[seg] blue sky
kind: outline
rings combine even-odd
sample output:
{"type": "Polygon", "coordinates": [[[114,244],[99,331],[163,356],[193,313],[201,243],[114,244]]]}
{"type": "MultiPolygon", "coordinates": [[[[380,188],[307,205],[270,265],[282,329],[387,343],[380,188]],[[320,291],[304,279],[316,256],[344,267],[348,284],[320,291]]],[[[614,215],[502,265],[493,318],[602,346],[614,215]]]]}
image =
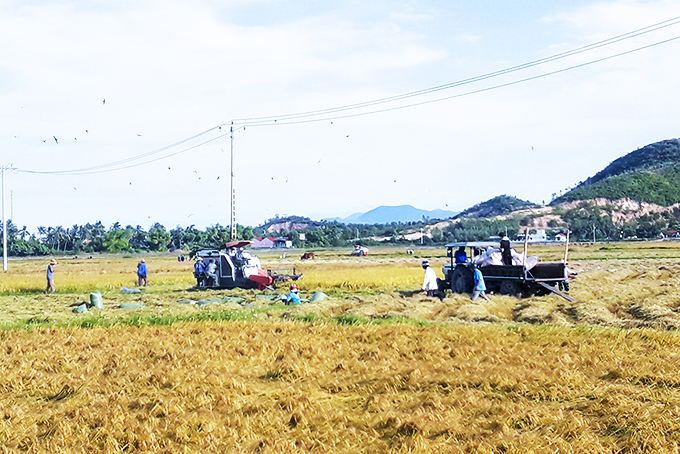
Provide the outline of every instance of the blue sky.
{"type": "Polygon", "coordinates": [[[611,161],[651,142],[678,137],[679,63],[680,40],[526,82],[513,83],[680,36],[679,24],[580,54],[497,77],[371,108],[304,118],[313,122],[288,124],[281,115],[325,109],[385,98],[463,80],[547,57],[680,16],[680,7],[674,1],[388,1],[384,2],[237,0],[170,1],[0,1],[0,163],[24,170],[47,172],[88,168],[150,154],[127,164],[149,163],[114,171],[69,175],[17,172],[5,176],[7,212],[18,225],[68,225],[97,221],[147,226],[159,221],[167,227],[229,223],[230,140],[225,130],[233,119],[279,117],[258,127],[248,120],[235,122],[240,129],[234,136],[237,222],[254,226],[275,215],[295,214],[319,218],[349,215],[384,205],[410,204],[423,209],[460,210],[503,193],[540,203],[600,170],[611,161]],[[172,146],[203,132],[200,137],[172,146]]]}

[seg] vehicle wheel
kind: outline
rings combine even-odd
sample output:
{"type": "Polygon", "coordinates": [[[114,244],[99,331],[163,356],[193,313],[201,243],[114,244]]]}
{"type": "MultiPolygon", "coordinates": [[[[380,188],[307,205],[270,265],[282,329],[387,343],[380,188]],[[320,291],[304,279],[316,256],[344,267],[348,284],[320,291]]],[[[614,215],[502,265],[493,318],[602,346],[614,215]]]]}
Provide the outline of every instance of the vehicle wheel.
{"type": "Polygon", "coordinates": [[[452,273],[451,286],[453,292],[460,293],[471,293],[473,289],[473,280],[472,273],[468,270],[464,268],[458,268],[452,273]]]}
{"type": "Polygon", "coordinates": [[[519,287],[515,282],[505,280],[501,282],[500,287],[500,293],[504,295],[518,295],[520,294],[519,287]]]}

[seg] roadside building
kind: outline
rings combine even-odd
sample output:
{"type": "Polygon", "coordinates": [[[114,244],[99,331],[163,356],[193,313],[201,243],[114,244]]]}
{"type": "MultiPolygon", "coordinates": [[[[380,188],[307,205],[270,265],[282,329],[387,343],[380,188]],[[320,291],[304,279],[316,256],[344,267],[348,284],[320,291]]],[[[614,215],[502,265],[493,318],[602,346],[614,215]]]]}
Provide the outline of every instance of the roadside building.
{"type": "Polygon", "coordinates": [[[251,244],[251,248],[258,249],[268,248],[272,248],[274,247],[275,239],[272,237],[261,238],[259,237],[255,237],[254,239],[253,237],[251,244]]]}

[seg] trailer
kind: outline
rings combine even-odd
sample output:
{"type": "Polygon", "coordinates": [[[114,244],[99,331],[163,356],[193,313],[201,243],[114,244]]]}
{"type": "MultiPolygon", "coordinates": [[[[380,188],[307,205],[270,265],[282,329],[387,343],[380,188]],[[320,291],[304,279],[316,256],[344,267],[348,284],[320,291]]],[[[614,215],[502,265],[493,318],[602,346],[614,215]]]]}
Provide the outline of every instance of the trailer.
{"type": "MultiPolygon", "coordinates": [[[[565,260],[560,262],[528,263],[526,259],[527,245],[525,240],[524,258],[521,264],[506,265],[498,264],[482,265],[478,267],[484,277],[488,292],[506,295],[523,296],[555,294],[569,301],[574,301],[568,294],[570,286],[569,282],[576,275],[568,269],[566,261],[568,250],[568,241],[565,247],[565,260]]],[[[450,290],[456,293],[472,293],[474,284],[473,277],[474,269],[473,264],[478,263],[482,255],[495,251],[500,251],[500,243],[489,241],[487,242],[461,242],[446,244],[447,255],[450,259],[450,263],[445,264],[443,268],[444,279],[441,284],[440,290],[450,290]]]]}

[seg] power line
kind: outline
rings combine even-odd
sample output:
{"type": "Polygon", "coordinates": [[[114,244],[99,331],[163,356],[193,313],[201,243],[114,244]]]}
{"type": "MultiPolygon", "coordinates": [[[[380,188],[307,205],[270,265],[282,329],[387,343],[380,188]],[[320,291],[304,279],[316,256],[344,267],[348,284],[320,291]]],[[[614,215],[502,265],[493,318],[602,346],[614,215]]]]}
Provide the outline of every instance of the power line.
{"type": "MultiPolygon", "coordinates": [[[[162,160],[197,148],[229,135],[229,131],[200,143],[175,152],[142,162],[121,167],[109,168],[103,168],[117,163],[104,164],[85,169],[58,171],[36,171],[17,169],[20,172],[36,174],[59,175],[81,175],[105,173],[137,167],[162,160]]],[[[118,161],[118,163],[123,162],[128,162],[137,159],[141,159],[145,155],[140,155],[126,160],[118,161]]],[[[177,143],[185,143],[190,139],[186,139],[177,143]]],[[[171,146],[165,146],[164,149],[170,148],[171,146]]],[[[205,133],[194,136],[194,138],[205,133]]],[[[144,154],[147,156],[152,152],[144,154]]],[[[211,130],[216,129],[211,127],[211,130]]],[[[152,153],[157,153],[157,150],[152,153]]],[[[172,147],[177,145],[173,144],[172,147]]]]}
{"type": "Polygon", "coordinates": [[[404,109],[467,96],[519,84],[525,82],[542,78],[608,60],[642,50],[653,47],[680,39],[680,35],[672,38],[606,57],[594,60],[569,67],[509,82],[449,96],[429,100],[410,104],[358,113],[327,117],[302,120],[292,119],[292,121],[281,121],[271,122],[264,124],[247,124],[247,126],[255,127],[260,126],[272,126],[309,123],[323,121],[330,121],[340,119],[350,118],[375,114],[404,109]]]}
{"type": "Polygon", "coordinates": [[[237,119],[215,126],[192,136],[154,150],[117,161],[84,168],[58,171],[41,171],[22,169],[16,169],[24,173],[59,175],[80,175],[110,172],[132,168],[165,159],[194,149],[228,135],[230,133],[221,133],[222,127],[227,125],[252,126],[269,126],[308,123],[369,115],[404,109],[452,99],[514,85],[583,67],[677,40],[679,36],[657,42],[630,50],[565,68],[505,83],[457,94],[404,105],[347,114],[331,116],[333,114],[366,108],[426,95],[504,75],[596,49],[666,28],[680,23],[680,15],[673,18],[639,29],[594,43],[533,61],[478,76],[420,90],[384,98],[325,109],[274,116],[237,119]],[[215,137],[173,153],[167,154],[148,160],[144,159],[164,152],[196,139],[218,129],[221,134],[215,137]]]}
{"type": "MultiPolygon", "coordinates": [[[[79,175],[93,173],[100,173],[108,171],[124,169],[135,166],[128,166],[105,170],[107,168],[113,167],[154,155],[186,143],[210,132],[216,129],[221,129],[221,124],[192,136],[162,147],[145,153],[117,161],[100,165],[77,169],[58,171],[38,171],[19,169],[19,172],[40,174],[65,175],[79,175]]],[[[212,141],[217,139],[211,139],[207,141],[179,152],[168,155],[141,163],[136,165],[142,165],[175,155],[212,141]]]]}
{"type": "Polygon", "coordinates": [[[564,52],[530,62],[470,78],[399,95],[369,101],[331,108],[305,112],[267,117],[257,117],[232,120],[235,123],[254,126],[261,122],[284,121],[288,119],[320,115],[387,103],[435,92],[507,74],[589,51],[659,30],[680,23],[680,16],[668,20],[604,40],[564,52]]]}

